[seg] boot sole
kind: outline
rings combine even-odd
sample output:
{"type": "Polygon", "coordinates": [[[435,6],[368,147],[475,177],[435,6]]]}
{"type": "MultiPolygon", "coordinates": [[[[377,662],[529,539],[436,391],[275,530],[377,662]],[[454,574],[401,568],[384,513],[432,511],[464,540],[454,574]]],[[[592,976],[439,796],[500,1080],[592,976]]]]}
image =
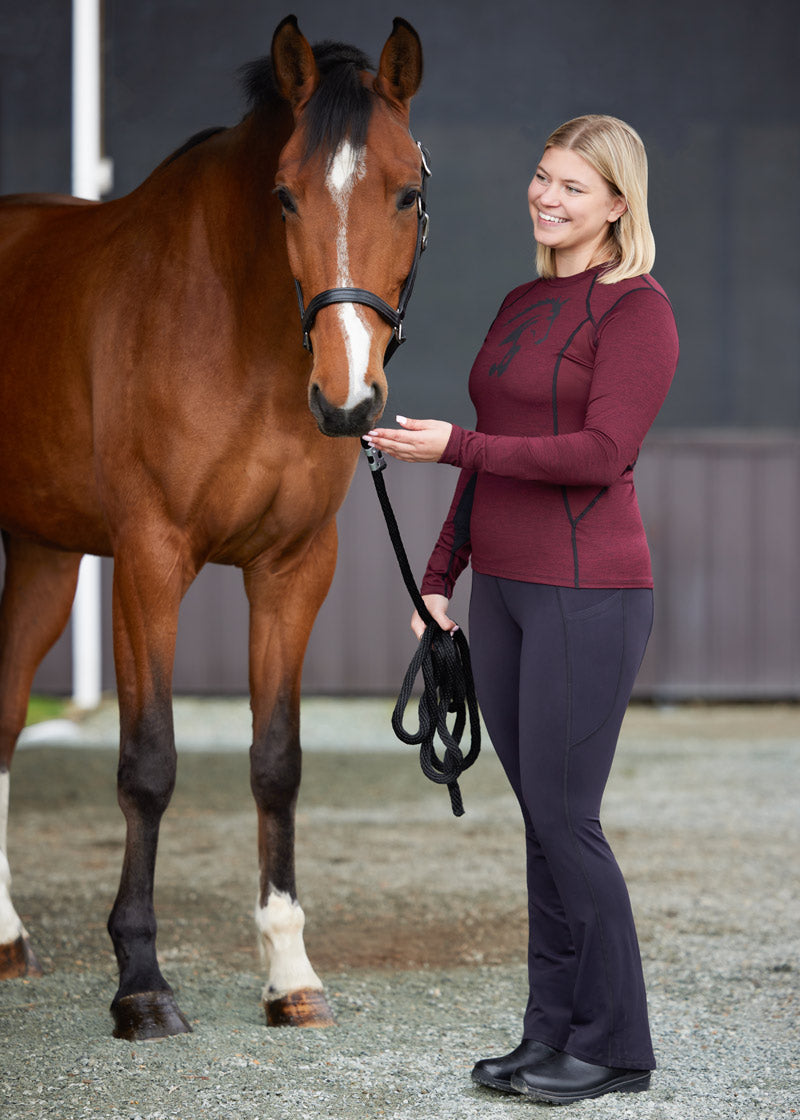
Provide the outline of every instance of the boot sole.
{"type": "Polygon", "coordinates": [[[512,1090],[520,1094],[535,1100],[540,1100],[556,1104],[566,1104],[585,1099],[592,1099],[613,1092],[638,1092],[647,1091],[650,1086],[651,1075],[648,1070],[638,1077],[619,1078],[592,1089],[572,1092],[557,1092],[534,1088],[526,1084],[522,1079],[512,1075],[510,1082],[512,1090]]]}
{"type": "Polygon", "coordinates": [[[512,1086],[509,1079],[501,1079],[493,1078],[488,1075],[479,1076],[472,1073],[472,1079],[473,1083],[481,1087],[487,1087],[502,1092],[513,1094],[517,1091],[512,1086]]]}

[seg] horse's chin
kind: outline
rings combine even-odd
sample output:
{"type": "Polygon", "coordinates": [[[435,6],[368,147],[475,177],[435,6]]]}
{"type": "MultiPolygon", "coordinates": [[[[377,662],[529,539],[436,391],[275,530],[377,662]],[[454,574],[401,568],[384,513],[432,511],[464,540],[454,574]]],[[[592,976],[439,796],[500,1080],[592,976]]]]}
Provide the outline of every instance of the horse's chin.
{"type": "Polygon", "coordinates": [[[321,433],[329,437],[359,437],[364,435],[373,427],[382,414],[385,402],[382,394],[377,386],[373,386],[371,395],[351,409],[338,408],[330,404],[318,386],[313,385],[310,393],[309,406],[321,433]]]}

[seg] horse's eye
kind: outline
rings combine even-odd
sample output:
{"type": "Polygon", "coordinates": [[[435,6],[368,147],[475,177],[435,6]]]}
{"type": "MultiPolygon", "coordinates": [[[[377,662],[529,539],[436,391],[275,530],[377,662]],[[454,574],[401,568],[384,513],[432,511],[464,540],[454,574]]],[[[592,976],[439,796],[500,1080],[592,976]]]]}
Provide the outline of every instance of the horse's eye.
{"type": "Polygon", "coordinates": [[[293,214],[297,213],[297,208],[291,194],[285,186],[278,186],[273,193],[276,195],[285,213],[293,214]]]}
{"type": "Polygon", "coordinates": [[[410,189],[401,194],[398,203],[398,210],[404,210],[409,209],[416,205],[419,195],[419,191],[416,189],[410,189]]]}

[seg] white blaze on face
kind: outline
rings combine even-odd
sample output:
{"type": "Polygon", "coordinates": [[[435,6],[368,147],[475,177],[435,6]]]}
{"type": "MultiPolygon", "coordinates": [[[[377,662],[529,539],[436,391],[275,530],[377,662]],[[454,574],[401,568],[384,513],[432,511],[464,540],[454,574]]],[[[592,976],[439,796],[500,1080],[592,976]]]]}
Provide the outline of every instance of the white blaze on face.
{"type": "Polygon", "coordinates": [[[298,902],[284,892],[270,890],[265,908],[256,904],[255,920],[259,935],[259,947],[262,960],[267,970],[267,979],[261,998],[267,1002],[280,998],[291,992],[306,989],[323,989],[322,983],[309,962],[303,942],[304,913],[298,902]]]}
{"type": "MultiPolygon", "coordinates": [[[[346,139],[340,145],[332,161],[326,180],[326,184],[336,206],[338,214],[338,225],[336,242],[337,256],[337,287],[352,287],[347,234],[350,198],[356,182],[363,178],[366,170],[363,149],[354,149],[346,139]]],[[[331,308],[338,314],[344,336],[348,361],[349,389],[344,408],[351,409],[370,396],[372,390],[365,384],[371,345],[371,331],[359,308],[352,303],[342,303],[331,308]]]]}
{"type": "Polygon", "coordinates": [[[6,853],[7,839],[7,826],[9,795],[9,772],[0,773],[0,946],[13,943],[25,932],[20,919],[13,906],[10,895],[11,877],[6,853]]]}

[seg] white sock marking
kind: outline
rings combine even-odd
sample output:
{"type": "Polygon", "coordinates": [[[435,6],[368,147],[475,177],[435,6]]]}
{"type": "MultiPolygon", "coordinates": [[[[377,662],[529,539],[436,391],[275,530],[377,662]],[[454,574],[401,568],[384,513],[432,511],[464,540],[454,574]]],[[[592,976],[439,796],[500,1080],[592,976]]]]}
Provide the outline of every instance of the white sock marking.
{"type": "Polygon", "coordinates": [[[255,919],[259,935],[259,945],[262,961],[267,971],[267,980],[262,993],[262,999],[266,1002],[280,998],[291,992],[303,989],[322,989],[323,985],[309,962],[303,942],[304,914],[298,902],[284,892],[270,890],[265,908],[256,904],[255,919]]]}
{"type": "Polygon", "coordinates": [[[10,781],[9,772],[0,774],[0,945],[12,944],[25,931],[12,903],[10,894],[11,880],[10,869],[6,854],[7,846],[7,829],[10,781]]]}
{"type": "MultiPolygon", "coordinates": [[[[337,287],[353,287],[350,270],[347,234],[348,210],[353,187],[365,174],[364,150],[355,150],[346,139],[340,145],[334,157],[326,180],[329,191],[337,208],[339,220],[336,242],[337,256],[337,287]]],[[[348,362],[349,392],[343,408],[351,409],[369,397],[372,390],[365,384],[372,339],[369,327],[360,310],[355,304],[334,305],[343,330],[348,362]]]]}

